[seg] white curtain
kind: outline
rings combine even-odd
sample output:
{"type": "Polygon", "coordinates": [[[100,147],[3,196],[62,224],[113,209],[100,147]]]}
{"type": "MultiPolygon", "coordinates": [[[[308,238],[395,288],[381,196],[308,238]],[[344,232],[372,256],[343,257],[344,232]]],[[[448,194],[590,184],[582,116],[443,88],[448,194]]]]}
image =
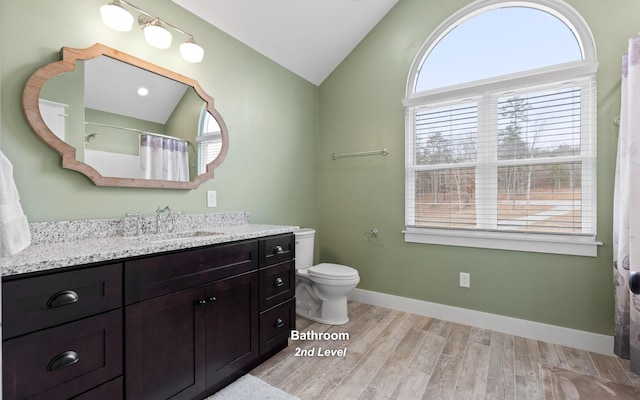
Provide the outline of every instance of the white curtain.
{"type": "Polygon", "coordinates": [[[629,272],[640,270],[640,208],[637,203],[640,198],[640,51],[640,36],[630,39],[628,53],[624,55],[622,65],[621,108],[615,181],[613,234],[614,244],[614,263],[613,268],[615,288],[615,323],[614,350],[617,355],[631,360],[631,370],[640,374],[640,296],[632,293],[629,286],[629,272]]]}
{"type": "Polygon", "coordinates": [[[141,177],[144,179],[153,179],[177,181],[189,181],[188,154],[188,146],[186,141],[146,134],[140,135],[140,165],[141,177]]]}

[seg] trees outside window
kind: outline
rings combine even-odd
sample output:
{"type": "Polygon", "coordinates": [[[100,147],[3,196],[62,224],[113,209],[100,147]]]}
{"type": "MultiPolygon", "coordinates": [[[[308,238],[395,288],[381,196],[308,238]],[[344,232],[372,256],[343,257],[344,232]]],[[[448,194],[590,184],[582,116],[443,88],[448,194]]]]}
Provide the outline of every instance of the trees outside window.
{"type": "Polygon", "coordinates": [[[423,242],[425,237],[470,232],[482,232],[486,239],[536,235],[549,241],[595,243],[596,215],[595,192],[595,51],[590,33],[577,13],[559,1],[502,2],[497,0],[476,2],[446,21],[427,41],[411,69],[406,100],[406,240],[423,242]],[[469,57],[477,59],[479,50],[488,56],[475,63],[464,63],[469,57]],[[523,49],[541,52],[517,60],[523,49]],[[453,65],[465,64],[465,68],[442,69],[437,65],[453,65]],[[505,32],[509,31],[509,40],[503,40],[505,32]],[[482,48],[468,48],[474,43],[482,48]],[[513,42],[521,46],[514,50],[513,42]]]}

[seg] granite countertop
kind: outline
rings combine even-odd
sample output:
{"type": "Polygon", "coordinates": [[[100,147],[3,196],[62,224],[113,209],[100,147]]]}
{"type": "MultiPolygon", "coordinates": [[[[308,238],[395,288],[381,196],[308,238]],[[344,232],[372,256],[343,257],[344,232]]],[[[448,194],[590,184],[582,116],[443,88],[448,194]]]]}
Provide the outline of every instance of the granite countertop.
{"type": "Polygon", "coordinates": [[[21,252],[13,256],[0,258],[0,266],[3,277],[19,274],[49,270],[66,267],[128,258],[202,246],[294,232],[298,226],[258,224],[248,223],[248,214],[234,215],[229,222],[228,214],[210,214],[202,216],[188,216],[174,232],[161,234],[144,234],[139,236],[127,235],[121,228],[124,220],[90,220],[85,224],[81,221],[64,221],[31,226],[32,236],[32,244],[21,252]],[[87,232],[101,232],[97,237],[87,232]],[[226,217],[221,223],[219,217],[226,217]],[[100,225],[100,229],[96,229],[96,224],[100,225]]]}

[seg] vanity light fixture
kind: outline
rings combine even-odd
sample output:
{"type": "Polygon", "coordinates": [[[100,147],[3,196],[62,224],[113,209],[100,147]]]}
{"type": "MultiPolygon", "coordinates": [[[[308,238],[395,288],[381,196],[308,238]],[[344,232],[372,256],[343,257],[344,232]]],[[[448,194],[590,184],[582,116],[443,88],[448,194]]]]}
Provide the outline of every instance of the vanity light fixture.
{"type": "Polygon", "coordinates": [[[180,51],[182,58],[189,62],[194,63],[201,62],[204,55],[204,49],[194,41],[193,35],[159,18],[152,15],[138,7],[124,0],[111,0],[109,3],[100,7],[100,11],[102,18],[104,24],[114,30],[123,32],[130,31],[133,25],[134,17],[124,6],[126,6],[141,14],[138,19],[140,27],[143,31],[146,40],[149,45],[159,49],[165,49],[171,47],[172,37],[171,32],[166,28],[171,28],[187,37],[186,41],[180,45],[180,51]]]}
{"type": "Polygon", "coordinates": [[[149,45],[159,49],[166,49],[171,46],[172,36],[168,30],[164,28],[158,18],[154,19],[142,16],[140,16],[139,22],[144,33],[145,39],[149,45]]]}
{"type": "Polygon", "coordinates": [[[120,0],[112,0],[114,1],[100,7],[100,11],[103,23],[114,30],[122,32],[130,31],[132,29],[134,18],[122,5],[120,0]]]}
{"type": "Polygon", "coordinates": [[[179,47],[180,52],[183,59],[190,62],[195,63],[201,62],[203,58],[204,54],[203,48],[194,42],[193,36],[190,35],[186,42],[182,43],[179,47]]]}

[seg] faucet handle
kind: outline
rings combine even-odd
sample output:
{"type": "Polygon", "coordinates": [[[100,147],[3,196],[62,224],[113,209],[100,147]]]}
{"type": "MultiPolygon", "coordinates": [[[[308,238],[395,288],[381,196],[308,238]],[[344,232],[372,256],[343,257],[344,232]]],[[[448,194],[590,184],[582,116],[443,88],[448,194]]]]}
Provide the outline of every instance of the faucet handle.
{"type": "Polygon", "coordinates": [[[156,212],[159,217],[165,218],[171,215],[172,210],[171,209],[169,206],[165,206],[164,208],[160,208],[160,206],[159,205],[156,211],[156,212]]]}

